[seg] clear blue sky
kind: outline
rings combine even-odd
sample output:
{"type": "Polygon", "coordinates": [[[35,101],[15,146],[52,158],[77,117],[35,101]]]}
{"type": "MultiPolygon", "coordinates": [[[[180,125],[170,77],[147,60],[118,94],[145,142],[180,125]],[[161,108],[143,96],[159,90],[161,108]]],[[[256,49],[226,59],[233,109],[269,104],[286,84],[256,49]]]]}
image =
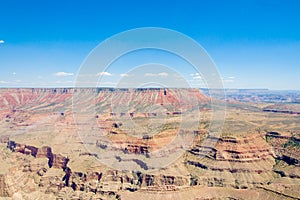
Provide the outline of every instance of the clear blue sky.
{"type": "MultiPolygon", "coordinates": [[[[130,29],[140,27],[162,27],[177,30],[193,38],[203,46],[214,60],[224,80],[225,87],[238,88],[300,89],[300,1],[269,0],[219,1],[214,0],[174,1],[153,0],[149,1],[115,1],[111,0],[95,1],[63,1],[1,0],[0,23],[0,87],[72,86],[79,68],[81,64],[90,51],[103,40],[117,33],[130,29]]],[[[115,81],[122,72],[112,71],[111,79],[115,81]]],[[[187,74],[187,78],[194,79],[187,74]]],[[[186,70],[182,69],[182,74],[186,70]]]]}

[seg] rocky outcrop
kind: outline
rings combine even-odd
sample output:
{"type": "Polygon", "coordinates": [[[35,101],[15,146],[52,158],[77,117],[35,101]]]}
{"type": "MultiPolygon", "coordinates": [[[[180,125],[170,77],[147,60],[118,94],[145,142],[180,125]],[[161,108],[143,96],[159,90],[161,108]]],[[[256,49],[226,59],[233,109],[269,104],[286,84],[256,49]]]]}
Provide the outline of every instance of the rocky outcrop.
{"type": "Polygon", "coordinates": [[[52,153],[51,147],[47,146],[44,146],[40,148],[39,147],[38,152],[36,157],[38,158],[45,157],[50,159],[52,156],[53,158],[52,153]]]}
{"type": "Polygon", "coordinates": [[[267,144],[262,134],[252,134],[254,135],[242,138],[226,137],[219,138],[215,146],[211,147],[204,147],[200,145],[195,145],[190,151],[190,155],[187,156],[186,165],[192,170],[195,168],[204,172],[205,174],[191,180],[191,184],[219,187],[230,186],[236,188],[246,188],[255,186],[257,184],[267,183],[272,177],[270,173],[272,170],[275,163],[275,155],[271,146],[267,144]],[[266,177],[258,181],[259,177],[266,177]],[[243,176],[250,177],[246,179],[239,177],[245,177],[243,176]]]}
{"type": "MultiPolygon", "coordinates": [[[[169,175],[164,175],[144,174],[140,172],[123,172],[115,170],[100,171],[84,172],[72,171],[72,169],[67,166],[69,159],[59,154],[53,154],[51,147],[47,146],[39,148],[30,145],[20,144],[13,141],[9,141],[7,147],[15,153],[19,153],[39,159],[45,158],[48,159],[48,166],[46,167],[42,164],[38,164],[24,163],[22,169],[22,173],[27,173],[36,175],[41,178],[35,180],[36,184],[47,194],[52,193],[59,196],[60,192],[64,190],[64,188],[70,188],[74,192],[83,192],[96,194],[104,194],[117,197],[117,192],[121,190],[126,190],[133,191],[137,190],[158,191],[172,191],[180,189],[182,187],[186,187],[190,184],[189,181],[190,177],[169,175]],[[52,170],[60,170],[56,172],[52,170]]],[[[3,191],[0,192],[4,195],[8,195],[5,189],[5,179],[4,176],[0,178],[0,184],[2,184],[3,191]]]]}
{"type": "MultiPolygon", "coordinates": [[[[67,190],[74,198],[78,193],[85,194],[93,194],[96,198],[105,195],[115,198],[119,198],[118,193],[123,190],[134,191],[138,190],[151,192],[165,191],[175,191],[189,186],[202,185],[210,187],[232,187],[241,189],[245,189],[257,185],[262,185],[267,184],[268,180],[257,180],[257,176],[262,175],[266,177],[271,170],[273,163],[269,159],[273,159],[272,152],[264,139],[259,134],[252,137],[242,138],[221,138],[215,147],[210,147],[202,148],[196,145],[191,149],[186,161],[188,168],[194,167],[198,170],[203,170],[203,175],[191,176],[183,176],[160,174],[153,174],[137,172],[125,172],[114,170],[105,170],[82,172],[72,170],[68,165],[69,159],[59,154],[53,154],[51,147],[47,146],[39,148],[30,145],[20,144],[13,141],[9,141],[7,147],[15,152],[38,159],[44,158],[48,159],[48,166],[39,165],[35,165],[31,163],[24,163],[22,173],[32,174],[40,178],[35,178],[35,182],[38,187],[47,194],[53,194],[57,196],[63,196],[67,190]],[[200,160],[199,155],[204,152],[209,153],[200,160]],[[239,176],[246,177],[243,182],[239,176]]],[[[0,177],[0,186],[2,183],[4,189],[0,191],[2,195],[8,195],[5,183],[5,178],[0,177]]]]}
{"type": "Polygon", "coordinates": [[[150,147],[148,146],[140,145],[136,145],[128,144],[126,148],[124,149],[124,153],[135,154],[140,154],[145,155],[149,153],[150,147]]]}
{"type": "MultiPolygon", "coordinates": [[[[181,190],[172,194],[176,195],[188,186],[191,190],[198,185],[212,187],[231,187],[243,189],[271,184],[275,177],[291,180],[292,185],[298,185],[300,176],[298,168],[294,169],[299,161],[299,154],[297,145],[300,140],[298,135],[290,136],[274,132],[267,133],[268,137],[256,134],[249,134],[245,138],[229,137],[215,138],[216,146],[201,146],[201,138],[209,134],[200,130],[179,130],[199,137],[199,141],[194,141],[194,146],[171,167],[156,173],[148,173],[110,170],[98,163],[89,162],[96,159],[97,154],[82,151],[82,142],[74,137],[74,123],[70,111],[73,96],[76,95],[88,103],[80,104],[78,111],[85,110],[89,111],[88,106],[95,108],[96,113],[85,112],[77,121],[79,125],[83,124],[86,129],[92,128],[97,133],[86,118],[99,122],[99,129],[107,131],[107,135],[116,145],[110,146],[97,138],[91,142],[101,149],[116,148],[132,155],[126,156],[135,158],[134,154],[146,155],[162,146],[161,142],[173,136],[173,125],[169,127],[163,127],[164,134],[157,134],[143,133],[143,137],[133,140],[126,138],[126,124],[117,117],[143,121],[146,117],[154,123],[159,122],[161,115],[176,125],[179,116],[194,110],[197,103],[210,101],[196,89],[138,89],[84,88],[77,89],[67,88],[51,88],[47,89],[0,89],[0,119],[3,123],[2,127],[8,128],[2,134],[9,134],[13,132],[16,140],[22,141],[23,135],[19,134],[22,130],[33,132],[29,135],[34,135],[35,131],[43,130],[45,123],[49,126],[54,127],[53,135],[58,135],[63,137],[57,144],[58,137],[52,141],[46,141],[48,145],[57,145],[62,141],[68,141],[68,147],[60,149],[66,151],[70,149],[70,145],[75,144],[71,152],[67,152],[70,158],[56,152],[49,146],[34,146],[29,143],[30,138],[26,138],[27,144],[10,141],[8,136],[0,136],[0,144],[4,150],[0,158],[11,165],[4,170],[8,172],[4,175],[0,175],[0,195],[8,196],[10,191],[28,193],[39,192],[50,195],[54,194],[59,199],[119,199],[118,193],[125,190],[127,194],[137,190],[154,194],[161,193],[170,194],[164,191],[172,191],[181,190]],[[124,110],[112,109],[111,105],[129,105],[133,109],[124,110]],[[151,102],[155,105],[163,105],[166,109],[159,113],[159,107],[151,107],[151,102]],[[274,170],[274,166],[277,162],[287,164],[274,170]],[[43,127],[30,129],[35,124],[43,127]],[[7,146],[12,152],[5,148],[3,144],[7,144],[7,146]],[[45,118],[46,120],[38,124],[40,120],[45,118]],[[182,177],[178,174],[187,174],[182,177]],[[50,120],[46,121],[49,114],[50,120]],[[196,98],[188,98],[192,95],[196,98]]],[[[50,138],[41,134],[34,136],[34,142],[46,142],[40,139],[50,138]]],[[[147,169],[143,159],[132,159],[135,163],[147,169]]]]}
{"type": "Polygon", "coordinates": [[[5,135],[4,136],[0,136],[0,143],[8,143],[9,141],[9,136],[5,135]]]}
{"type": "Polygon", "coordinates": [[[218,139],[216,146],[212,147],[208,147],[197,145],[190,150],[190,152],[196,155],[200,155],[208,157],[217,161],[244,162],[250,162],[267,159],[275,155],[271,147],[267,145],[267,143],[263,139],[263,135],[257,134],[251,137],[243,138],[223,137],[218,139]]]}
{"type": "Polygon", "coordinates": [[[300,137],[289,132],[285,133],[271,132],[267,132],[265,138],[266,136],[266,141],[273,147],[276,158],[283,161],[289,165],[294,165],[299,167],[300,165],[300,154],[299,156],[300,151],[299,146],[300,148],[300,137]]]}
{"type": "Polygon", "coordinates": [[[42,146],[44,147],[38,148],[33,146],[22,144],[17,143],[13,141],[9,141],[7,146],[11,151],[33,156],[33,157],[42,158],[47,158],[48,160],[48,164],[50,168],[52,167],[57,168],[61,168],[63,169],[67,167],[67,163],[69,162],[69,159],[66,157],[59,154],[53,154],[51,148],[47,146],[42,146]]]}
{"type": "Polygon", "coordinates": [[[300,112],[298,111],[283,110],[271,109],[263,109],[263,112],[269,112],[278,113],[291,114],[295,114],[300,115],[300,112]]]}
{"type": "Polygon", "coordinates": [[[0,197],[7,197],[11,196],[9,189],[6,183],[6,176],[2,174],[0,174],[0,197]]]}
{"type": "MultiPolygon", "coordinates": [[[[21,112],[25,109],[36,110],[46,110],[58,112],[64,105],[68,105],[72,103],[72,98],[76,98],[79,94],[88,97],[95,97],[95,102],[90,103],[96,103],[97,106],[102,104],[109,99],[114,99],[114,102],[107,102],[116,105],[130,102],[134,105],[138,105],[146,99],[152,103],[160,105],[172,105],[172,112],[169,113],[176,115],[181,113],[173,110],[182,109],[189,109],[198,103],[209,102],[209,98],[204,95],[197,89],[183,89],[145,88],[130,89],[112,88],[44,88],[22,89],[9,89],[2,88],[0,91],[0,107],[4,110],[16,111],[21,112]],[[117,100],[115,100],[113,94],[118,96],[117,100]]],[[[127,113],[122,112],[117,115],[122,116],[127,115],[132,117],[135,115],[135,111],[127,113]]],[[[158,113],[150,112],[152,113],[143,113],[149,117],[156,117],[158,113]]],[[[116,113],[111,113],[111,115],[116,115],[116,113]]],[[[63,112],[59,111],[61,115],[63,112]]]]}
{"type": "Polygon", "coordinates": [[[22,153],[27,155],[31,155],[35,157],[36,157],[38,150],[39,149],[33,146],[22,144],[16,143],[13,141],[8,141],[8,145],[7,147],[12,151],[22,153]]]}
{"type": "Polygon", "coordinates": [[[52,166],[55,168],[60,168],[64,169],[66,168],[69,161],[70,160],[66,157],[59,154],[51,154],[53,155],[52,166]]]}
{"type": "Polygon", "coordinates": [[[116,192],[119,190],[130,190],[130,191],[139,189],[146,190],[154,190],[159,191],[170,190],[168,189],[173,188],[179,189],[180,187],[189,186],[189,177],[177,176],[158,175],[144,174],[140,172],[133,172],[129,173],[113,170],[109,170],[103,173],[97,172],[89,172],[85,173],[79,172],[72,172],[69,181],[71,186],[74,190],[87,191],[94,192],[95,193],[103,191],[106,192],[111,191],[116,192]]]}
{"type": "Polygon", "coordinates": [[[164,175],[157,175],[145,174],[142,176],[142,180],[141,185],[143,188],[143,189],[147,189],[151,188],[151,190],[154,190],[155,187],[157,191],[164,190],[169,190],[178,189],[181,187],[189,185],[189,177],[178,176],[164,175]]]}

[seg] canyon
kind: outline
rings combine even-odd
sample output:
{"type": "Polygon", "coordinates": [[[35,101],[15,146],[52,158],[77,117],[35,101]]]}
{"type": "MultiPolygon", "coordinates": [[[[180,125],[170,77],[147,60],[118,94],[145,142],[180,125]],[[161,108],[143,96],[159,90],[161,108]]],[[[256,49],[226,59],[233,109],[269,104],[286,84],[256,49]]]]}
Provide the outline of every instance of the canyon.
{"type": "MultiPolygon", "coordinates": [[[[266,113],[254,104],[248,105],[238,102],[228,103],[223,133],[218,136],[210,135],[209,128],[212,112],[209,98],[196,89],[162,89],[158,88],[132,89],[90,88],[28,88],[26,89],[0,89],[0,198],[11,199],[159,199],[250,199],[254,197],[261,199],[299,199],[300,179],[300,137],[297,125],[297,116],[286,113],[266,113]],[[156,152],[172,143],[173,139],[180,134],[193,135],[193,140],[180,156],[158,170],[151,170],[152,165],[146,160],[153,158],[156,152]],[[109,150],[120,153],[112,156],[115,163],[129,162],[139,170],[128,170],[116,169],[103,161],[101,152],[109,150]],[[289,121],[285,124],[277,123],[278,127],[270,126],[277,120],[282,122],[282,118],[289,121]],[[109,143],[102,139],[103,135],[112,142],[109,143]],[[214,145],[205,145],[208,139],[214,145]],[[252,125],[242,126],[250,121],[252,125]],[[194,111],[198,115],[191,115],[194,111]],[[182,127],[183,122],[188,125],[182,127]]],[[[219,100],[217,106],[222,106],[223,101],[219,100]]]]}

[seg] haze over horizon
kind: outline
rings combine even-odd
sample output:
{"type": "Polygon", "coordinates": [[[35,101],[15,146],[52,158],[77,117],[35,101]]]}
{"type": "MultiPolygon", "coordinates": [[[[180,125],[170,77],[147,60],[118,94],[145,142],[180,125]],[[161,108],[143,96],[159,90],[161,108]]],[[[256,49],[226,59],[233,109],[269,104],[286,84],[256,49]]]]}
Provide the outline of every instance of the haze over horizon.
{"type": "MultiPolygon", "coordinates": [[[[0,16],[2,20],[0,28],[0,88],[33,87],[70,87],[74,86],[77,74],[83,61],[88,55],[99,43],[115,34],[134,28],[147,27],[161,27],[176,30],[196,40],[208,53],[214,61],[222,78],[225,88],[265,88],[279,90],[300,90],[300,81],[298,77],[300,73],[300,17],[298,13],[300,6],[298,1],[283,1],[279,0],[271,1],[233,1],[227,2],[214,0],[209,2],[201,1],[175,1],[171,4],[167,1],[156,1],[146,2],[134,1],[130,3],[115,1],[106,2],[90,1],[63,1],[51,1],[41,2],[32,0],[23,2],[13,0],[11,1],[2,1],[0,16]]],[[[202,77],[186,63],[170,54],[157,51],[140,51],[117,61],[105,72],[101,74],[104,78],[104,87],[114,87],[121,78],[133,76],[130,72],[130,67],[153,60],[159,60],[173,68],[184,77],[191,87],[204,87],[202,77]]],[[[172,78],[172,74],[163,72],[143,74],[146,77],[172,78]]]]}

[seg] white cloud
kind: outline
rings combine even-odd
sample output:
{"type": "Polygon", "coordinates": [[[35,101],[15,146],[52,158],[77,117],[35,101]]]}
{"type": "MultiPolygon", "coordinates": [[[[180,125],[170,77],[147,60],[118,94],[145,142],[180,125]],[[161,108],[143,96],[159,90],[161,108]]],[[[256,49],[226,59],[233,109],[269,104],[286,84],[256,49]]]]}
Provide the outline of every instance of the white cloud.
{"type": "Polygon", "coordinates": [[[126,74],[120,74],[121,77],[129,77],[131,75],[124,73],[126,74]]]}
{"type": "Polygon", "coordinates": [[[185,78],[181,75],[176,73],[172,75],[176,78],[183,79],[185,78]]]}
{"type": "Polygon", "coordinates": [[[201,79],[203,78],[199,75],[195,76],[194,75],[193,79],[201,79]]]}
{"type": "Polygon", "coordinates": [[[197,80],[202,79],[202,76],[198,73],[192,74],[194,73],[190,74],[190,77],[191,75],[193,79],[199,79],[197,80]]]}
{"type": "Polygon", "coordinates": [[[164,77],[168,76],[168,73],[164,72],[160,72],[162,73],[158,73],[158,76],[163,76],[164,77]]]}
{"type": "Polygon", "coordinates": [[[14,85],[15,84],[20,83],[23,81],[21,80],[8,81],[4,81],[2,80],[1,79],[0,84],[10,84],[14,85]]]}
{"type": "Polygon", "coordinates": [[[11,73],[14,75],[16,75],[16,72],[11,73]]]}
{"type": "Polygon", "coordinates": [[[2,44],[6,42],[4,40],[0,40],[0,44],[2,44]]]}
{"type": "Polygon", "coordinates": [[[156,76],[156,74],[150,73],[145,73],[144,77],[145,76],[149,76],[147,77],[156,76]]]}
{"type": "Polygon", "coordinates": [[[168,73],[164,72],[162,72],[157,74],[153,73],[145,73],[144,77],[145,76],[152,77],[159,76],[164,77],[168,76],[168,73]]]}
{"type": "Polygon", "coordinates": [[[96,75],[97,76],[112,76],[112,74],[108,72],[101,72],[96,75]]]}
{"type": "Polygon", "coordinates": [[[74,74],[75,73],[62,72],[58,72],[53,75],[58,76],[73,76],[74,74]]]}
{"type": "Polygon", "coordinates": [[[235,77],[231,76],[229,77],[224,77],[226,78],[222,77],[223,82],[226,83],[231,83],[235,82],[235,77]]]}

